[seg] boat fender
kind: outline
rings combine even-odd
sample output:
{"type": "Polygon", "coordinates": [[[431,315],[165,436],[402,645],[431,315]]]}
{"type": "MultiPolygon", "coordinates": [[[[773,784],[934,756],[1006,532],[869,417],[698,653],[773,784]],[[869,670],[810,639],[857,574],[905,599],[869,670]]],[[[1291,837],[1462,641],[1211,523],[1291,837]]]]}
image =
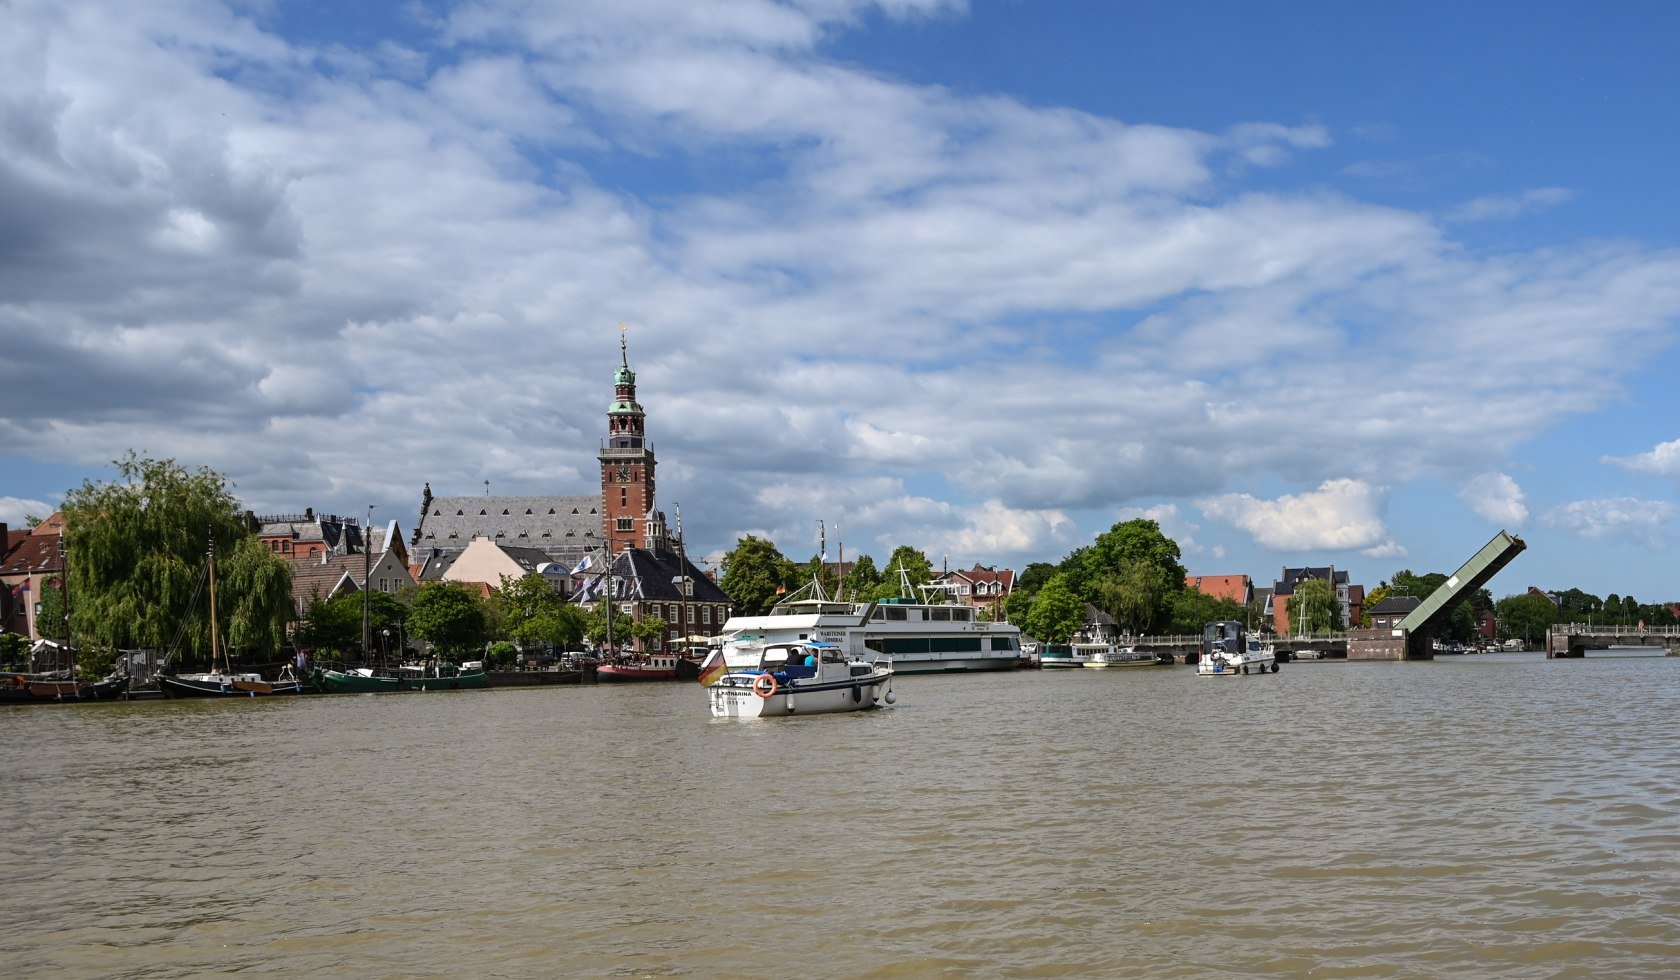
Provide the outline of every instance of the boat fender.
{"type": "Polygon", "coordinates": [[[854,685],[853,690],[854,703],[860,703],[862,698],[861,687],[860,685],[854,685]]]}
{"type": "Polygon", "coordinates": [[[753,683],[753,690],[760,698],[767,699],[774,696],[778,691],[780,686],[775,676],[770,673],[760,673],[753,683]]]}
{"type": "Polygon", "coordinates": [[[1271,672],[1276,673],[1279,669],[1279,665],[1275,662],[1271,666],[1271,672]]]}
{"type": "Polygon", "coordinates": [[[896,703],[896,694],[890,690],[885,694],[884,701],[890,705],[896,703]]]}

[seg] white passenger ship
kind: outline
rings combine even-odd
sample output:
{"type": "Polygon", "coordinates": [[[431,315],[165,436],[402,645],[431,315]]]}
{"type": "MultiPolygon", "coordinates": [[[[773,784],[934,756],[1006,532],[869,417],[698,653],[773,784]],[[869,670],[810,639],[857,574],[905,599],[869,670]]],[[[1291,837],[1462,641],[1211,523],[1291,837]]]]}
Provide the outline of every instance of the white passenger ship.
{"type": "Polygon", "coordinates": [[[1008,670],[1020,665],[1024,658],[1018,626],[979,619],[975,607],[959,604],[931,604],[908,599],[893,599],[864,603],[826,599],[809,586],[797,593],[815,592],[816,598],[792,598],[775,606],[766,616],[733,616],[724,624],[719,638],[724,646],[726,662],[731,669],[744,669],[756,663],[765,645],[810,640],[833,644],[851,655],[871,659],[879,655],[890,659],[896,675],[1008,670]]]}

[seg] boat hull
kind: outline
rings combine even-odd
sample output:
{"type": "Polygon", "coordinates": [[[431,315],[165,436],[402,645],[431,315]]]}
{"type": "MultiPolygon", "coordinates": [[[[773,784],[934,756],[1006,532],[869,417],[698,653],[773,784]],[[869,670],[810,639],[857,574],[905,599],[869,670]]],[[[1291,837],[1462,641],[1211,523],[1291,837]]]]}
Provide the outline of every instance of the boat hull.
{"type": "Polygon", "coordinates": [[[369,676],[331,670],[317,669],[311,675],[318,689],[325,693],[377,693],[394,692],[402,689],[400,678],[383,676],[369,676]]]}
{"type": "Polygon", "coordinates": [[[677,671],[676,667],[650,667],[631,664],[604,664],[596,668],[596,676],[599,681],[614,682],[659,681],[677,679],[677,671]]]}
{"type": "Polygon", "coordinates": [[[303,685],[296,681],[276,682],[241,680],[220,680],[200,679],[161,674],[157,679],[159,688],[166,698],[241,698],[296,695],[303,693],[303,685]]]}
{"type": "Polygon", "coordinates": [[[797,680],[775,686],[775,692],[765,696],[759,692],[765,688],[758,678],[765,675],[748,672],[733,672],[707,688],[712,717],[729,718],[751,718],[850,712],[873,709],[894,700],[891,683],[894,669],[879,669],[871,673],[843,680],[801,685],[797,680]]]}

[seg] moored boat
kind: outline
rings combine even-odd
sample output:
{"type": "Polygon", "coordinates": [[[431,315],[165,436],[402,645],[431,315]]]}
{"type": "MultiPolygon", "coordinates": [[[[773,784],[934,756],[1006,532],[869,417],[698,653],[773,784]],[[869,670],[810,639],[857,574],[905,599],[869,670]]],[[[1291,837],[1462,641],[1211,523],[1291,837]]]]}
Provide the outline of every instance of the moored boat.
{"type": "Polygon", "coordinates": [[[157,679],[161,693],[170,698],[249,697],[302,694],[305,688],[289,665],[281,669],[279,677],[273,681],[266,680],[259,672],[215,671],[174,675],[160,674],[157,679]]]}
{"type": "Polygon", "coordinates": [[[631,681],[676,680],[678,675],[678,658],[673,655],[655,654],[616,663],[604,663],[596,668],[597,680],[611,682],[631,681]]]}
{"type": "Polygon", "coordinates": [[[1243,623],[1232,621],[1222,621],[1206,626],[1197,665],[1198,675],[1207,676],[1275,672],[1279,669],[1273,645],[1262,641],[1259,637],[1248,633],[1243,623]]]}
{"type": "Polygon", "coordinates": [[[1148,667],[1170,664],[1170,660],[1164,662],[1156,654],[1145,651],[1139,651],[1130,646],[1123,646],[1107,643],[1077,643],[1072,645],[1077,652],[1083,648],[1085,659],[1082,666],[1088,668],[1107,668],[1148,667]]]}
{"type": "Polygon", "coordinates": [[[1090,654],[1086,652],[1078,652],[1075,648],[1079,644],[1066,644],[1046,643],[1042,648],[1039,655],[1039,666],[1044,669],[1073,668],[1082,667],[1088,662],[1090,654]]]}
{"type": "Polygon", "coordinates": [[[731,668],[706,688],[712,716],[745,718],[860,711],[897,701],[892,689],[893,666],[888,659],[853,657],[834,644],[809,641],[770,644],[761,649],[758,663],[751,669],[731,668]]]}

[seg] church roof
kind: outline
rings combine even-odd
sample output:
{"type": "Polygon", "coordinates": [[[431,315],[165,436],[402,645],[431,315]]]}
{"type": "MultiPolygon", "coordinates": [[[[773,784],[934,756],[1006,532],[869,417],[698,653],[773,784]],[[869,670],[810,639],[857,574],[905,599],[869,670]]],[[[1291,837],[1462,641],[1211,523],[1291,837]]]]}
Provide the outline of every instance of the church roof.
{"type": "Polygon", "coordinates": [[[470,496],[433,498],[425,513],[416,544],[421,548],[463,549],[476,537],[488,538],[500,545],[541,549],[549,553],[569,545],[591,548],[598,547],[603,527],[600,494],[535,496],[470,496]]]}

